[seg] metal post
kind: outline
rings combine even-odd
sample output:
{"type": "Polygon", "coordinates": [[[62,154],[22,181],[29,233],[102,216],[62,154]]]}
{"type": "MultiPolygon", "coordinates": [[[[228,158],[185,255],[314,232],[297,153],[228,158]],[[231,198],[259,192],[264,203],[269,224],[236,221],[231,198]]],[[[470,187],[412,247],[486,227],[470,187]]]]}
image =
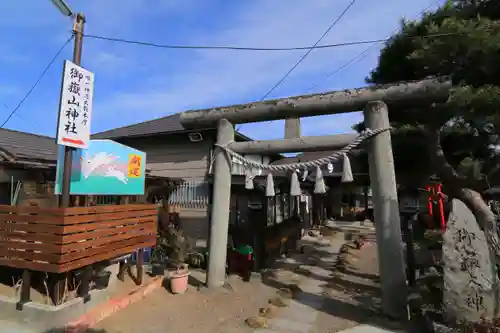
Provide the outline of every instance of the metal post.
{"type": "MultiPolygon", "coordinates": [[[[75,148],[65,146],[64,151],[64,157],[63,174],[60,207],[70,207],[70,186],[72,166],[72,154],[75,148]]],[[[74,43],[73,61],[76,65],[80,65],[81,63],[83,36],[85,17],[82,13],[76,14],[73,28],[74,38],[75,38],[74,43]]]]}
{"type": "MultiPolygon", "coordinates": [[[[213,194],[212,198],[213,202],[211,213],[210,240],[209,245],[209,258],[206,284],[208,288],[214,288],[223,286],[225,281],[227,248],[229,217],[229,210],[231,191],[231,160],[223,150],[217,149],[215,156],[213,186],[213,194]]],[[[234,129],[232,124],[226,119],[221,119],[218,124],[217,144],[224,145],[234,141],[234,129]]]]}
{"type": "MultiPolygon", "coordinates": [[[[385,314],[395,318],[402,318],[407,316],[407,289],[401,230],[393,156],[391,142],[391,136],[389,132],[384,132],[372,138],[368,144],[369,171],[374,205],[374,220],[375,224],[380,277],[382,292],[382,309],[385,314]]],[[[386,128],[390,126],[387,105],[380,101],[368,102],[364,110],[364,119],[366,127],[375,130],[381,128],[386,128]]]]}

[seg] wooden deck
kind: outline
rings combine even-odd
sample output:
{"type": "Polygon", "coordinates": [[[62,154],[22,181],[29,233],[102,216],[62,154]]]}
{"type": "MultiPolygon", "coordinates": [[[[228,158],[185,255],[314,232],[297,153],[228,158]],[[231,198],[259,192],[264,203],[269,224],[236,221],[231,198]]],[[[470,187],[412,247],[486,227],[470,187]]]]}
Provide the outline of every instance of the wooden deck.
{"type": "Polygon", "coordinates": [[[102,261],[128,254],[143,248],[152,246],[156,244],[157,210],[157,205],[118,205],[87,207],[53,208],[27,207],[20,207],[0,205],[0,265],[24,269],[54,273],[63,273],[90,265],[102,261]]]}

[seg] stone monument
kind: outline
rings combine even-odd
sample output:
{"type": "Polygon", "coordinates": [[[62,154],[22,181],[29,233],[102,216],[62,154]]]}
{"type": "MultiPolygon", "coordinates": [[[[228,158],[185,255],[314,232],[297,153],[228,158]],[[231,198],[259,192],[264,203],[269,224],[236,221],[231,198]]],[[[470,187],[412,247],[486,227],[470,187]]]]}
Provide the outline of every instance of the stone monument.
{"type": "Polygon", "coordinates": [[[484,232],[480,229],[475,217],[468,207],[461,201],[457,199],[453,199],[444,239],[443,249],[444,275],[443,303],[446,319],[454,321],[478,322],[482,319],[490,320],[495,317],[498,305],[498,277],[494,257],[488,246],[484,232]]]}

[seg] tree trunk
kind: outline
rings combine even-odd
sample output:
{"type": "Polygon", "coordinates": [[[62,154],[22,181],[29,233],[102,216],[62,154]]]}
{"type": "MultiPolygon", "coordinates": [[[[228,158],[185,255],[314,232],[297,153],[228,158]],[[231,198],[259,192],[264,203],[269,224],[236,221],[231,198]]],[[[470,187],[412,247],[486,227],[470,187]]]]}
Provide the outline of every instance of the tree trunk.
{"type": "MultiPolygon", "coordinates": [[[[455,198],[460,200],[471,210],[475,217],[479,226],[485,234],[486,239],[490,252],[498,267],[500,264],[500,243],[496,225],[496,218],[494,214],[482,197],[477,191],[465,186],[465,184],[468,184],[467,180],[460,176],[455,169],[447,160],[441,145],[440,138],[440,131],[431,132],[429,136],[431,145],[430,148],[431,157],[437,174],[445,186],[448,190],[450,195],[450,199],[455,198]]],[[[495,305],[495,315],[498,315],[499,309],[498,300],[495,305]]],[[[495,293],[498,293],[498,284],[494,282],[493,285],[495,293]]]]}
{"type": "Polygon", "coordinates": [[[484,231],[491,250],[495,255],[497,264],[500,264],[500,241],[498,235],[496,224],[496,217],[479,193],[471,189],[466,188],[462,188],[452,194],[452,196],[464,202],[473,213],[478,223],[480,228],[484,231]]]}
{"type": "Polygon", "coordinates": [[[467,180],[460,176],[451,164],[447,160],[441,145],[441,133],[439,129],[434,131],[427,131],[430,145],[430,154],[433,161],[433,165],[437,174],[449,192],[451,198],[456,198],[465,203],[475,216],[480,228],[484,231],[491,250],[495,255],[497,263],[500,263],[500,243],[497,231],[495,216],[480,194],[474,190],[463,185],[468,184],[467,180]]]}
{"type": "Polygon", "coordinates": [[[434,167],[439,177],[445,186],[450,192],[451,198],[456,198],[465,203],[475,216],[480,227],[485,233],[490,246],[494,247],[494,252],[499,259],[500,257],[500,243],[497,232],[495,216],[480,194],[476,191],[463,185],[468,184],[467,180],[460,176],[453,166],[447,160],[441,145],[441,134],[440,130],[427,132],[430,142],[430,152],[434,167]]]}

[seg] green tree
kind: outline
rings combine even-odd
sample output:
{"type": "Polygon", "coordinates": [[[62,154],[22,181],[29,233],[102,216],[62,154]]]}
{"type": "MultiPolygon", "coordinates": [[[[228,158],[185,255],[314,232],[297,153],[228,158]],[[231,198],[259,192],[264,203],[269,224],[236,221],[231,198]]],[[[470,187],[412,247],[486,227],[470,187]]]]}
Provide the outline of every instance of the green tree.
{"type": "Polygon", "coordinates": [[[433,104],[426,108],[417,107],[411,108],[389,109],[391,124],[395,130],[393,138],[395,161],[398,174],[409,176],[403,178],[424,180],[435,174],[440,178],[448,194],[461,200],[471,208],[481,226],[487,233],[500,258],[500,249],[497,236],[493,231],[494,215],[479,194],[490,185],[500,183],[500,155],[499,148],[500,120],[500,0],[457,0],[448,2],[436,11],[427,13],[419,21],[404,21],[400,31],[389,40],[381,52],[378,65],[367,79],[367,83],[378,84],[424,79],[433,77],[450,79],[454,86],[447,103],[433,104]],[[437,33],[440,37],[426,37],[437,33]]]}

